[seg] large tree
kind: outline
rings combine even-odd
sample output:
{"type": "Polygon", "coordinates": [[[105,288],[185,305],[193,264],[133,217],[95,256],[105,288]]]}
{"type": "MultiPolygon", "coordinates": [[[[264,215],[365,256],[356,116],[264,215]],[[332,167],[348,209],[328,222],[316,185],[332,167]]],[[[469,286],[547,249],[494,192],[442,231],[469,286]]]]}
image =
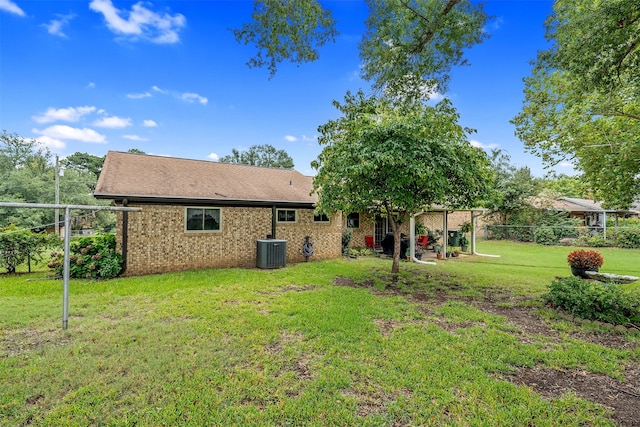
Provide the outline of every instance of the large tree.
{"type": "Polygon", "coordinates": [[[232,149],[232,154],[220,158],[219,161],[225,163],[241,164],[265,167],[291,169],[294,167],[293,159],[287,154],[285,150],[279,150],[268,144],[263,145],[254,145],[245,151],[240,151],[236,149],[232,149]]]}
{"type": "Polygon", "coordinates": [[[507,225],[510,216],[520,211],[529,205],[529,198],[535,196],[539,191],[541,187],[540,182],[532,176],[530,169],[525,166],[521,167],[517,167],[512,164],[510,156],[507,152],[500,150],[493,150],[491,154],[491,160],[494,173],[494,183],[491,195],[486,201],[484,207],[488,208],[492,214],[496,216],[497,222],[501,225],[507,225]]]}
{"type": "Polygon", "coordinates": [[[399,272],[400,246],[400,223],[410,215],[437,203],[451,208],[472,207],[487,194],[491,173],[488,157],[482,150],[471,146],[468,137],[469,131],[458,124],[458,113],[447,99],[434,106],[411,104],[394,105],[391,100],[365,96],[361,91],[354,95],[348,92],[343,103],[333,102],[343,116],[319,127],[319,142],[324,147],[318,159],[311,164],[317,171],[314,181],[314,189],[319,195],[318,210],[325,213],[337,211],[350,212],[369,212],[389,218],[395,241],[392,272],[399,272]]]}
{"type": "Polygon", "coordinates": [[[512,121],[516,127],[516,133],[530,151],[541,156],[545,163],[552,165],[566,159],[572,160],[593,189],[595,197],[614,207],[628,207],[640,194],[640,13],[637,0],[615,0],[603,1],[581,0],[557,0],[554,4],[554,11],[546,23],[547,37],[553,44],[550,49],[539,53],[531,76],[525,79],[525,97],[523,109],[512,121]]]}
{"type": "MultiPolygon", "coordinates": [[[[360,45],[360,55],[363,62],[362,77],[373,82],[374,87],[394,96],[427,97],[434,91],[444,92],[451,66],[464,64],[463,50],[483,40],[487,35],[484,29],[488,18],[481,4],[467,0],[368,0],[369,15],[366,21],[366,30],[360,45]]],[[[254,11],[252,21],[233,31],[240,43],[255,45],[257,53],[249,62],[249,66],[267,66],[273,76],[279,63],[286,60],[296,63],[301,63],[315,60],[319,57],[318,48],[337,37],[336,23],[330,10],[316,0],[254,0],[254,11]]]]}

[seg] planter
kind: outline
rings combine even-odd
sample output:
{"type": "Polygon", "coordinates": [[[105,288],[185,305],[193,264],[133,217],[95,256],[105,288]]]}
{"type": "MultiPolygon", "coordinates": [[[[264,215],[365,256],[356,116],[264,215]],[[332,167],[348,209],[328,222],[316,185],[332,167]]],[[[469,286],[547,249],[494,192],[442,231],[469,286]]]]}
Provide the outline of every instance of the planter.
{"type": "Polygon", "coordinates": [[[587,271],[593,271],[598,272],[599,268],[583,268],[571,267],[571,271],[573,275],[578,277],[585,278],[590,278],[584,273],[587,271]]]}
{"type": "Polygon", "coordinates": [[[465,245],[461,246],[461,251],[466,253],[467,251],[468,253],[468,246],[463,246],[465,245]]]}
{"type": "Polygon", "coordinates": [[[437,259],[442,259],[443,257],[444,256],[440,253],[437,253],[436,255],[437,259]]]}

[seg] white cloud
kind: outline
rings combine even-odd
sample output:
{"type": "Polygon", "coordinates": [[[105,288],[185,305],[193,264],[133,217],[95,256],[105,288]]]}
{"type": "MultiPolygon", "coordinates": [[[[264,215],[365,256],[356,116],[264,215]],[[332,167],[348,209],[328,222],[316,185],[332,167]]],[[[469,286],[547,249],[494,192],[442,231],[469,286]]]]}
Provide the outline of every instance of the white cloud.
{"type": "Polygon", "coordinates": [[[147,141],[149,140],[148,138],[144,138],[137,135],[123,135],[122,137],[129,140],[141,142],[147,141]]]}
{"type": "Polygon", "coordinates": [[[120,10],[115,7],[111,0],[92,0],[89,6],[91,10],[101,13],[104,17],[108,27],[115,33],[131,37],[135,39],[139,38],[160,44],[171,44],[179,42],[179,37],[178,33],[181,28],[185,26],[186,20],[184,16],[180,14],[171,15],[167,13],[157,13],[149,9],[141,2],[134,4],[130,11],[120,10]]]}
{"type": "Polygon", "coordinates": [[[146,127],[156,127],[159,125],[153,120],[144,120],[143,122],[143,126],[146,127]]]}
{"type": "Polygon", "coordinates": [[[51,123],[57,121],[78,122],[82,116],[89,114],[97,110],[95,106],[84,106],[75,108],[73,107],[57,109],[50,108],[43,114],[39,116],[33,116],[32,119],[39,123],[51,123]]]}
{"type": "Polygon", "coordinates": [[[203,105],[205,105],[208,103],[208,99],[199,95],[195,93],[184,93],[179,97],[184,101],[190,103],[192,103],[196,101],[203,105]]]}
{"type": "Polygon", "coordinates": [[[495,149],[499,147],[499,144],[484,144],[476,140],[470,140],[470,143],[473,147],[480,148],[484,150],[491,150],[495,149]]]}
{"type": "Polygon", "coordinates": [[[127,97],[131,99],[141,99],[149,97],[153,97],[151,93],[147,91],[148,92],[133,94],[127,94],[127,97]]]}
{"type": "Polygon", "coordinates": [[[0,0],[0,10],[1,10],[21,16],[26,16],[25,12],[18,6],[13,2],[10,0],[0,0]]]}
{"type": "Polygon", "coordinates": [[[47,23],[42,25],[47,29],[49,34],[65,38],[68,36],[62,31],[62,27],[68,24],[70,20],[76,16],[74,14],[62,15],[56,13],[57,19],[53,19],[47,23]]]}
{"type": "Polygon", "coordinates": [[[286,135],[284,138],[285,140],[289,142],[293,142],[297,141],[297,138],[294,136],[290,135],[286,135]]]}
{"type": "Polygon", "coordinates": [[[153,87],[152,85],[152,90],[153,90],[160,93],[165,94],[168,92],[164,90],[155,85],[153,87]]]}
{"type": "Polygon", "coordinates": [[[90,89],[92,89],[96,87],[96,84],[93,82],[89,82],[87,86],[86,87],[90,89]]]}
{"type": "Polygon", "coordinates": [[[45,137],[62,140],[74,140],[92,143],[106,143],[106,137],[92,129],[86,128],[75,128],[65,125],[54,125],[43,130],[33,129],[32,132],[36,134],[42,135],[45,137]]]}
{"type": "Polygon", "coordinates": [[[38,142],[46,147],[54,149],[62,149],[66,147],[66,144],[62,141],[58,139],[52,138],[48,136],[41,136],[36,139],[38,142]]]}
{"type": "Polygon", "coordinates": [[[214,160],[212,161],[217,161],[219,160],[219,156],[215,153],[210,153],[207,157],[210,159],[214,160]]]}
{"type": "Polygon", "coordinates": [[[127,127],[132,125],[131,118],[123,118],[115,116],[105,117],[95,122],[94,121],[94,126],[115,129],[127,127]]]}
{"type": "Polygon", "coordinates": [[[575,168],[575,165],[571,162],[567,161],[563,161],[559,163],[558,166],[564,168],[575,168]]]}

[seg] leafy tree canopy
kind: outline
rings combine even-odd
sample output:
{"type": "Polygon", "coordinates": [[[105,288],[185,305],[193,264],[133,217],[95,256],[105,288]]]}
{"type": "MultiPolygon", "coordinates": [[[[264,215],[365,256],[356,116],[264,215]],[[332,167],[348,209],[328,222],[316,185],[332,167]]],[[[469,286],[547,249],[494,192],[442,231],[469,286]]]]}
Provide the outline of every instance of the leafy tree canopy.
{"type": "Polygon", "coordinates": [[[221,157],[219,161],[225,163],[241,164],[265,167],[291,169],[294,167],[293,159],[287,154],[285,150],[279,150],[268,144],[263,145],[254,145],[245,151],[239,151],[232,148],[232,154],[221,157]]]}
{"type": "Polygon", "coordinates": [[[352,212],[369,212],[381,214],[389,218],[395,238],[394,261],[392,270],[395,274],[399,270],[400,240],[399,223],[410,215],[437,203],[453,208],[472,207],[487,195],[491,176],[490,162],[483,150],[472,147],[468,139],[469,129],[464,129],[457,123],[459,116],[449,101],[445,100],[432,107],[418,104],[394,105],[390,100],[373,97],[367,98],[361,91],[354,95],[348,92],[343,103],[333,102],[343,116],[319,127],[319,143],[325,147],[312,165],[317,171],[314,181],[314,189],[319,195],[318,210],[327,213],[335,211],[352,212]]]}
{"type": "Polygon", "coordinates": [[[105,158],[104,156],[97,156],[86,153],[77,152],[62,159],[62,164],[67,168],[79,171],[91,172],[95,177],[96,181],[98,178],[104,162],[105,158]]]}
{"type": "Polygon", "coordinates": [[[541,187],[539,181],[533,177],[529,168],[525,166],[519,168],[511,164],[509,154],[501,150],[493,150],[491,154],[492,167],[494,172],[494,185],[490,196],[485,203],[485,207],[495,214],[500,224],[507,224],[509,216],[527,207],[527,199],[537,194],[541,187]]]}
{"type": "MultiPolygon", "coordinates": [[[[467,0],[367,0],[369,11],[365,32],[360,47],[360,56],[363,61],[362,78],[372,81],[375,88],[384,90],[391,96],[425,97],[435,91],[444,92],[448,81],[448,73],[452,65],[461,65],[467,62],[462,58],[464,49],[482,41],[487,35],[484,28],[488,18],[481,4],[467,0]]],[[[254,0],[254,11],[251,22],[234,31],[236,39],[243,44],[254,44],[258,51],[247,65],[254,67],[267,66],[273,77],[279,63],[286,60],[296,63],[301,63],[315,60],[319,57],[318,48],[329,42],[334,41],[338,33],[331,11],[316,0],[254,0]]]]}
{"type": "Polygon", "coordinates": [[[571,159],[593,189],[595,197],[611,207],[627,208],[640,193],[640,9],[636,0],[615,0],[595,2],[591,0],[557,0],[554,4],[554,12],[546,21],[547,37],[554,44],[549,50],[539,53],[530,77],[525,79],[525,97],[523,109],[512,121],[516,128],[516,133],[530,151],[542,157],[545,163],[553,165],[565,159],[571,159]]]}

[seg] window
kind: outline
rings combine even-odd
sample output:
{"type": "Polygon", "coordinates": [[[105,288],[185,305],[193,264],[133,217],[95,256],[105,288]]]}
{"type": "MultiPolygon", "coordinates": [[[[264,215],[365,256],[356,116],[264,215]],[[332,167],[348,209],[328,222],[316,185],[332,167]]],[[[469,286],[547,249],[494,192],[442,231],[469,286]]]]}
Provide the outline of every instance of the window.
{"type": "Polygon", "coordinates": [[[185,227],[186,231],[220,231],[221,217],[221,213],[219,208],[186,208],[186,222],[185,227]]]}
{"type": "Polygon", "coordinates": [[[296,210],[281,209],[277,209],[277,222],[296,222],[296,210]]]}
{"type": "Polygon", "coordinates": [[[356,212],[357,213],[352,213],[347,216],[347,227],[350,228],[359,228],[360,219],[360,215],[356,212]]]}
{"type": "Polygon", "coordinates": [[[314,222],[330,222],[330,221],[329,217],[325,214],[314,214],[314,222]]]}

